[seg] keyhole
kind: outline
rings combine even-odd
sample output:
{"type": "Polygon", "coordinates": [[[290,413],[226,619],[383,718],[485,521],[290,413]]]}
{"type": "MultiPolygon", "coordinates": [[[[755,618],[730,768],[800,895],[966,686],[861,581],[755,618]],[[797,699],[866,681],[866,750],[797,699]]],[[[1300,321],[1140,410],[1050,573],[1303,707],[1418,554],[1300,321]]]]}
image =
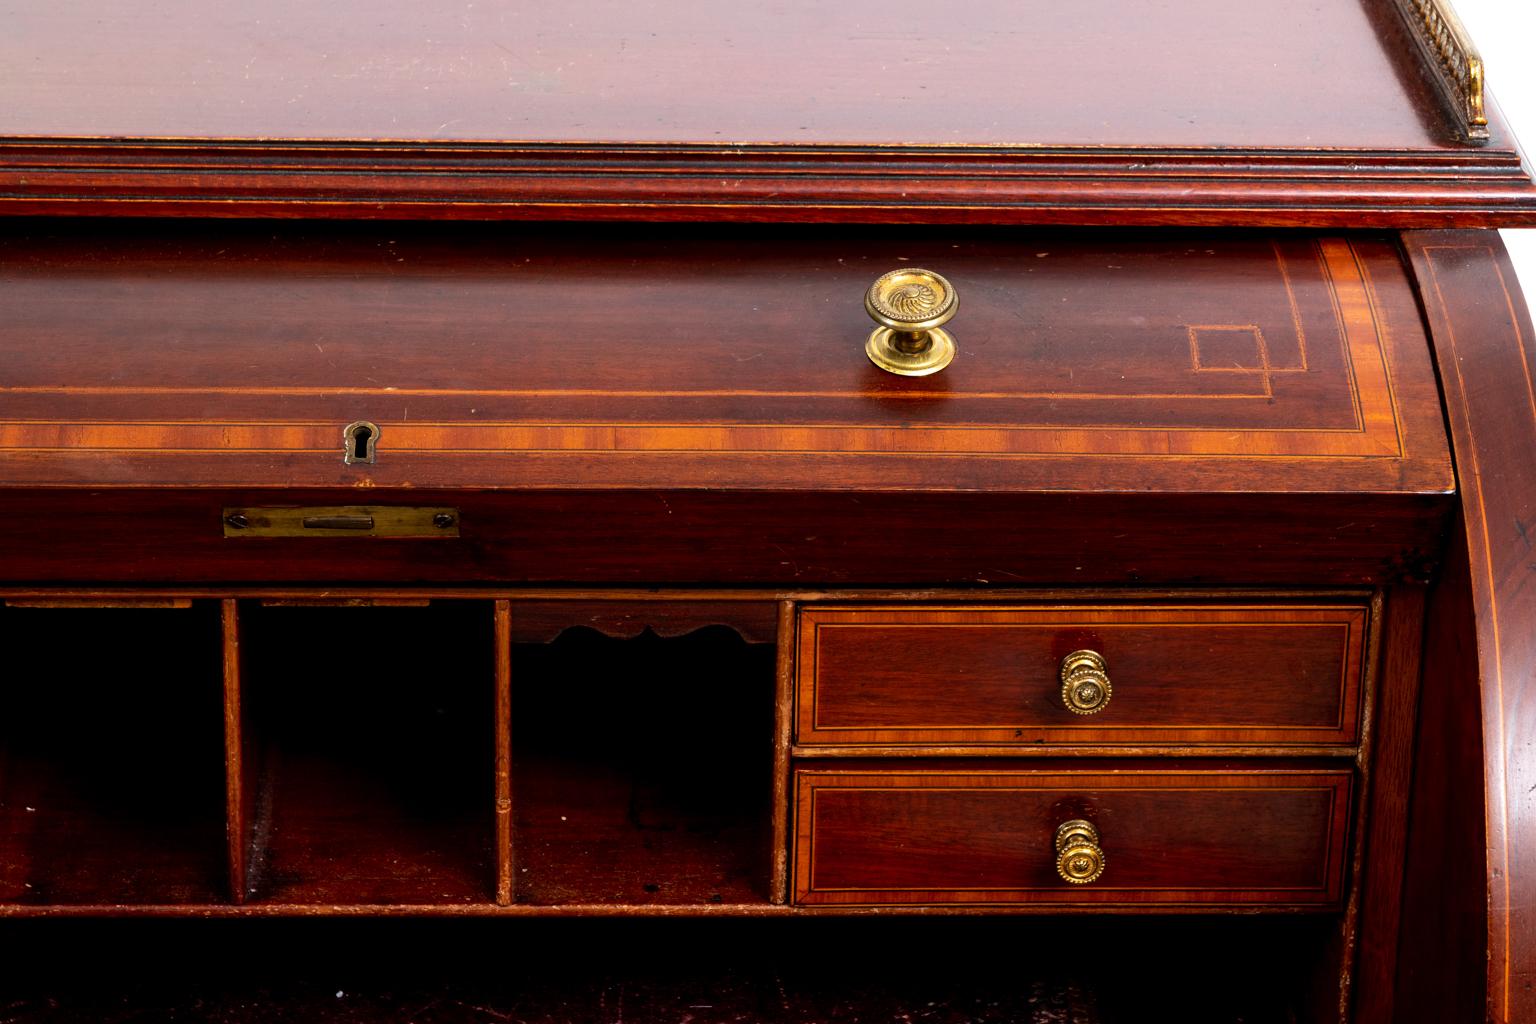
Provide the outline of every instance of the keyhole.
{"type": "Polygon", "coordinates": [[[376,425],[367,421],[357,421],[344,428],[344,464],[375,464],[377,442],[380,432],[376,425]]]}

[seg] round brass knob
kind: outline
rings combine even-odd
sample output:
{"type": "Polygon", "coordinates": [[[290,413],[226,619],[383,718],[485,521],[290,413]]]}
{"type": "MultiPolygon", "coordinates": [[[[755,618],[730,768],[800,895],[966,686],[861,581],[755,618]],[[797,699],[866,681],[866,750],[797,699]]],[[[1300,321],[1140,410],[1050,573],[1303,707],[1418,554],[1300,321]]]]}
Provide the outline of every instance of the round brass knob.
{"type": "Polygon", "coordinates": [[[901,268],[884,274],[872,284],[865,296],[865,309],[879,326],[868,338],[865,351],[875,365],[889,372],[906,376],[923,376],[939,372],[953,360],[956,350],[954,338],[941,327],[954,316],[958,305],[957,293],[946,278],[933,272],[916,268],[901,268]]]}
{"type": "Polygon", "coordinates": [[[1060,676],[1062,685],[1061,696],[1066,709],[1078,715],[1096,714],[1107,706],[1112,696],[1112,686],[1109,679],[1104,658],[1096,652],[1089,650],[1079,650],[1068,655],[1061,661],[1060,676]]]}
{"type": "Polygon", "coordinates": [[[1098,879],[1103,872],[1105,865],[1105,856],[1099,844],[1100,840],[1097,828],[1087,820],[1076,819],[1065,822],[1058,827],[1055,838],[1056,859],[1056,870],[1063,881],[1072,884],[1088,884],[1098,879]]]}

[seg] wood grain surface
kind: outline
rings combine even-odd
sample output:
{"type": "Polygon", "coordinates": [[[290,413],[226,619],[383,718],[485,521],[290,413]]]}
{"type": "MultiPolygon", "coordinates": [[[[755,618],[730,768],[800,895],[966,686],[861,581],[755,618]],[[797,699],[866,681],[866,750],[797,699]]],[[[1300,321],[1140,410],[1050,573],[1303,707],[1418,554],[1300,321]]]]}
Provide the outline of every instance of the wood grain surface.
{"type": "Polygon", "coordinates": [[[1351,772],[1264,766],[1240,768],[1133,767],[1134,762],[1059,770],[994,766],[985,770],[910,761],[899,766],[799,766],[796,770],[795,902],[807,904],[893,904],[924,903],[1027,904],[1037,908],[1120,904],[1143,908],[1183,904],[1330,908],[1343,896],[1351,772]],[[1085,817],[1099,828],[1106,866],[1098,882],[1072,886],[1056,876],[1053,838],[1058,824],[1085,817]]]}
{"type": "Polygon", "coordinates": [[[1536,360],[1536,334],[1502,241],[1488,232],[1407,233],[1403,238],[1422,291],[1443,381],[1461,488],[1464,529],[1453,536],[1453,544],[1464,547],[1474,620],[1444,623],[1446,638],[1471,627],[1476,644],[1446,639],[1462,649],[1464,658],[1448,667],[1469,693],[1475,680],[1480,691],[1486,799],[1487,1015],[1494,1021],[1524,1021],[1536,1016],[1536,759],[1529,740],[1536,723],[1536,629],[1536,570],[1531,532],[1536,519],[1536,387],[1531,369],[1536,360]]]}
{"type": "MultiPolygon", "coordinates": [[[[337,498],[336,490],[15,489],[5,494],[9,528],[0,532],[0,559],[11,582],[125,584],[372,583],[401,598],[400,581],[507,586],[530,583],[628,588],[669,585],[776,588],[815,592],[827,587],[873,586],[910,592],[947,587],[1358,585],[1426,578],[1438,561],[1453,495],[1289,493],[1148,494],[956,494],[666,491],[552,493],[374,490],[370,502],[450,504],[462,509],[462,537],[455,541],[374,540],[303,538],[232,542],[222,536],[223,507],[337,498]]],[[[1231,487],[1250,477],[1234,473],[1231,487]]]]}
{"type": "Polygon", "coordinates": [[[1452,479],[1417,304],[1394,245],[1365,236],[939,233],[763,231],[746,250],[739,232],[676,229],[664,235],[543,229],[501,232],[400,227],[321,232],[314,228],[88,233],[38,226],[0,242],[1,485],[593,489],[831,490],[1448,492],[1452,479]],[[928,265],[952,279],[961,297],[956,363],[936,377],[902,378],[877,370],[865,356],[864,290],[881,272],[903,264],[928,265]],[[361,419],[378,425],[377,464],[344,464],[343,428],[361,419]]]}
{"type": "Polygon", "coordinates": [[[848,746],[1086,744],[1257,745],[1276,747],[1355,743],[1359,737],[1367,611],[1363,605],[1188,605],[928,606],[908,605],[803,608],[798,678],[797,743],[848,746]],[[1059,667],[1065,655],[1087,648],[1104,656],[1113,693],[1107,706],[1090,715],[1075,714],[1063,704],[1059,667]]]}
{"type": "Polygon", "coordinates": [[[125,7],[95,3],[38,4],[11,12],[0,48],[0,90],[13,99],[0,119],[0,205],[13,212],[341,217],[556,217],[1188,224],[1488,225],[1536,218],[1536,191],[1495,108],[1487,145],[1468,146],[1432,88],[1413,38],[1389,0],[1332,0],[1299,10],[1282,0],[1192,0],[1153,7],[1117,0],[1062,4],[984,0],[938,11],[915,0],[633,4],[586,0],[553,6],[501,0],[439,4],[318,5],[282,0],[254,9],[233,1],[154,0],[125,7]]]}

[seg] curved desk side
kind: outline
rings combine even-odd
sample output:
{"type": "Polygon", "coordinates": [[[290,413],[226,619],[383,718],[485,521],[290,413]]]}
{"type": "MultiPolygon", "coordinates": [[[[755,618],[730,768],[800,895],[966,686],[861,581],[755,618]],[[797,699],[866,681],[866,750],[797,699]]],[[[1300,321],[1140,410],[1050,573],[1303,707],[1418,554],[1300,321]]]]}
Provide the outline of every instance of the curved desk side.
{"type": "MultiPolygon", "coordinates": [[[[1453,909],[1433,923],[1439,933],[1414,928],[1414,889],[1456,883],[1436,876],[1429,864],[1455,865],[1457,851],[1476,841],[1480,826],[1486,841],[1486,1020],[1536,1020],[1536,744],[1536,690],[1536,471],[1536,335],[1506,250],[1496,233],[1483,231],[1405,232],[1402,241],[1416,275],[1434,345],[1451,432],[1462,508],[1432,612],[1425,656],[1425,690],[1417,787],[1437,785],[1425,773],[1449,773],[1481,747],[1486,798],[1482,822],[1462,789],[1460,815],[1453,785],[1441,806],[1417,792],[1410,845],[1424,871],[1409,868],[1399,1006],[1426,1006],[1402,997],[1413,985],[1414,946],[1427,964],[1481,944],[1481,934],[1458,934],[1465,922],[1453,909]],[[1471,714],[1458,726],[1455,712],[1475,684],[1481,695],[1481,743],[1471,714]],[[1424,758],[1426,737],[1440,732],[1442,761],[1424,758]]],[[[1441,974],[1441,989],[1457,988],[1441,974]]]]}

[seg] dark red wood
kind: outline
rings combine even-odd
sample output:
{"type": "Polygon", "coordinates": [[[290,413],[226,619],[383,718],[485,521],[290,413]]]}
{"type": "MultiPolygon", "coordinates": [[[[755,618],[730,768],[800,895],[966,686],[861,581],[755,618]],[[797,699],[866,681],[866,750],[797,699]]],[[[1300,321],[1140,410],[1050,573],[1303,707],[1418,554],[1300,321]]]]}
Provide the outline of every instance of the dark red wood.
{"type": "Polygon", "coordinates": [[[245,753],[248,738],[244,725],[241,684],[242,662],[240,639],[239,602],[232,597],[220,600],[222,652],[225,759],[226,837],[230,900],[236,904],[243,904],[249,890],[248,874],[252,794],[246,778],[245,753]]]}
{"type": "Polygon", "coordinates": [[[241,487],[424,488],[995,491],[1448,491],[1452,479],[1415,297],[1393,244],[1365,236],[1040,235],[1024,246],[1001,233],[765,233],[745,250],[737,234],[678,229],[664,237],[567,229],[529,231],[514,244],[485,230],[400,228],[342,233],[161,231],[130,238],[51,230],[11,234],[0,247],[0,307],[6,319],[0,483],[30,487],[241,487]],[[964,305],[952,325],[961,354],[941,376],[902,379],[868,364],[863,292],[878,274],[904,263],[928,264],[954,280],[964,305]],[[344,463],[343,427],[359,420],[379,425],[376,465],[344,463]]]}
{"type": "Polygon", "coordinates": [[[464,228],[251,229],[212,236],[184,227],[107,234],[38,227],[0,241],[0,314],[4,319],[0,483],[28,487],[180,487],[638,490],[1104,492],[1262,491],[1444,493],[1452,484],[1417,302],[1395,246],[1372,236],[1015,235],[921,231],[765,232],[744,248],[738,234],[679,229],[661,237],[566,228],[503,234],[464,228]],[[932,266],[955,282],[963,304],[951,326],[961,354],[941,375],[909,379],[882,372],[865,357],[864,291],[877,275],[904,262],[932,266]],[[344,463],[344,427],[358,420],[378,425],[376,464],[344,463]]]}
{"type": "Polygon", "coordinates": [[[457,506],[464,512],[461,541],[322,539],[231,541],[222,537],[221,509],[278,500],[303,504],[334,502],[336,491],[108,490],[14,490],[5,495],[8,529],[0,532],[0,561],[10,582],[180,583],[306,581],[393,584],[401,582],[776,586],[998,587],[1082,585],[1361,585],[1427,577],[1438,559],[1452,495],[1194,494],[1187,495],[1061,494],[726,493],[703,491],[466,494],[440,491],[371,491],[368,502],[457,506]]]}
{"type": "Polygon", "coordinates": [[[1256,765],[1209,769],[1122,763],[1067,769],[1012,765],[967,768],[963,762],[862,766],[849,763],[796,767],[795,902],[805,904],[1028,904],[1038,908],[1121,904],[1143,908],[1191,903],[1215,906],[1337,907],[1344,891],[1351,774],[1347,772],[1256,765]],[[1105,863],[1103,877],[1089,884],[1071,885],[1056,875],[1055,831],[1064,821],[1087,818],[1099,828],[1105,863]]]}
{"type": "Polygon", "coordinates": [[[1063,5],[986,0],[939,12],[913,0],[717,5],[704,0],[635,9],[587,0],[554,6],[499,1],[371,10],[280,0],[256,17],[235,1],[157,0],[121,10],[109,5],[46,5],[13,13],[0,46],[0,91],[14,99],[0,119],[0,208],[15,213],[132,215],[890,221],[1122,224],[1433,226],[1529,223],[1536,214],[1536,190],[1495,107],[1488,144],[1468,146],[1434,90],[1413,39],[1388,0],[1337,0],[1298,11],[1283,0],[1190,0],[1149,10],[1118,0],[1063,5]],[[116,73],[123,51],[134,53],[134,75],[116,73]]]}
{"type": "Polygon", "coordinates": [[[511,722],[513,711],[511,697],[512,670],[511,663],[514,624],[511,603],[504,599],[495,601],[493,608],[495,690],[493,727],[495,758],[495,789],[496,903],[505,906],[512,903],[515,884],[516,860],[512,811],[514,798],[512,772],[511,722]]]}
{"type": "Polygon", "coordinates": [[[1414,746],[1419,705],[1422,651],[1426,613],[1426,588],[1419,584],[1394,587],[1386,596],[1375,671],[1372,713],[1362,761],[1369,770],[1360,794],[1359,882],[1354,899],[1352,930],[1343,936],[1354,947],[1355,965],[1341,1010],[1359,1024],[1399,1020],[1394,1002],[1398,947],[1404,934],[1402,913],[1409,806],[1414,784],[1414,746]]]}
{"type": "MultiPolygon", "coordinates": [[[[1536,389],[1531,368],[1536,359],[1536,334],[1508,257],[1497,235],[1485,232],[1407,233],[1402,240],[1417,275],[1436,349],[1456,455],[1465,528],[1452,541],[1466,550],[1475,640],[1455,670],[1468,689],[1476,678],[1481,696],[1486,828],[1487,931],[1487,1015],[1495,1021],[1524,1021],[1536,1016],[1536,759],[1528,740],[1536,724],[1536,628],[1536,561],[1531,534],[1536,515],[1536,389]]],[[[1446,629],[1466,628],[1466,621],[1446,624],[1446,629]]]]}
{"type": "Polygon", "coordinates": [[[1391,1019],[1417,1024],[1457,1020],[1487,1021],[1490,966],[1488,957],[1490,925],[1486,803],[1482,793],[1485,752],[1478,671],[1478,622],[1474,609],[1465,530],[1459,517],[1452,534],[1447,562],[1429,594],[1424,642],[1421,701],[1413,753],[1414,770],[1406,840],[1402,901],[1391,1019]]]}
{"type": "Polygon", "coordinates": [[[808,606],[801,615],[797,743],[847,746],[1105,744],[1186,746],[1246,744],[1275,747],[1357,743],[1359,736],[1367,614],[1364,601],[1348,604],[1159,603],[1139,605],[934,606],[909,602],[883,606],[808,606]],[[1063,703],[1060,664],[1069,652],[1090,649],[1104,657],[1113,692],[1108,705],[1091,715],[1076,714],[1063,703]]]}
{"type": "Polygon", "coordinates": [[[772,840],[769,898],[775,904],[785,904],[789,898],[789,867],[791,852],[790,824],[791,818],[791,761],[795,708],[795,675],[798,656],[798,618],[796,602],[785,600],[777,604],[777,628],[775,642],[775,687],[772,786],[773,800],[771,814],[772,840]]]}

